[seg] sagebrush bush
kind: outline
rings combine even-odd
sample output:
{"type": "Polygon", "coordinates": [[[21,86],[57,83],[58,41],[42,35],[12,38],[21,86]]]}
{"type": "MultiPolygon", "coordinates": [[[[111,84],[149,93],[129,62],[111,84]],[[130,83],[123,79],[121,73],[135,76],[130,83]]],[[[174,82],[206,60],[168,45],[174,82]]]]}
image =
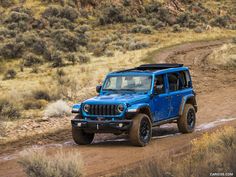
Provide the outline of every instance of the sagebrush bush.
{"type": "Polygon", "coordinates": [[[30,9],[27,9],[22,7],[19,7],[12,9],[5,19],[4,22],[6,24],[9,29],[24,32],[31,29],[32,27],[33,17],[32,13],[30,9]]]}
{"type": "Polygon", "coordinates": [[[51,6],[49,7],[44,11],[42,16],[45,18],[55,17],[64,18],[65,18],[73,22],[74,21],[78,18],[78,13],[76,9],[68,6],[63,7],[61,6],[51,6]]]}
{"type": "Polygon", "coordinates": [[[226,27],[229,23],[229,17],[227,16],[219,16],[211,20],[209,21],[211,22],[209,22],[211,26],[224,27],[226,27]]]}
{"type": "Polygon", "coordinates": [[[73,64],[71,65],[75,65],[78,61],[79,60],[77,56],[73,53],[68,53],[70,54],[67,54],[65,58],[70,62],[73,64]]]}
{"type": "Polygon", "coordinates": [[[51,54],[50,58],[51,56],[52,66],[53,67],[60,67],[64,66],[64,62],[62,54],[63,53],[59,51],[55,51],[51,54]]]}
{"type": "Polygon", "coordinates": [[[79,152],[77,151],[63,152],[61,151],[57,152],[53,155],[49,156],[44,150],[40,150],[36,151],[30,150],[32,151],[25,151],[21,153],[21,157],[19,161],[19,162],[23,167],[26,173],[29,177],[35,177],[39,176],[44,177],[80,177],[84,175],[83,170],[83,163],[82,158],[79,152]]]}
{"type": "Polygon", "coordinates": [[[145,42],[136,41],[132,41],[128,44],[128,48],[126,49],[131,50],[137,50],[148,47],[149,45],[145,42]]]}
{"type": "Polygon", "coordinates": [[[15,0],[0,0],[0,6],[4,7],[5,8],[12,6],[15,2],[13,1],[15,0]]]}
{"type": "Polygon", "coordinates": [[[19,108],[11,102],[6,99],[0,99],[0,120],[5,120],[9,119],[12,120],[17,119],[21,117],[21,114],[19,108]]]}
{"type": "Polygon", "coordinates": [[[174,26],[173,24],[172,31],[173,32],[181,32],[182,30],[179,24],[175,24],[174,26]]]}
{"type": "Polygon", "coordinates": [[[135,18],[131,16],[129,11],[125,11],[125,8],[123,8],[119,6],[112,5],[108,7],[107,7],[102,10],[102,14],[99,19],[99,24],[102,25],[111,24],[116,23],[135,22],[135,18]]]}
{"type": "Polygon", "coordinates": [[[165,27],[165,23],[164,23],[160,21],[161,22],[158,22],[155,26],[154,24],[154,29],[158,30],[164,27],[165,27]]]}
{"type": "Polygon", "coordinates": [[[104,55],[107,47],[108,46],[104,43],[98,43],[94,46],[95,48],[93,50],[93,55],[97,57],[100,57],[104,55]]]}
{"type": "Polygon", "coordinates": [[[5,122],[1,120],[0,121],[0,137],[2,137],[6,136],[7,126],[6,122],[5,122]]]}
{"type": "Polygon", "coordinates": [[[203,31],[203,29],[202,28],[198,26],[198,28],[197,26],[194,30],[194,32],[198,33],[202,33],[203,31]]]}
{"type": "Polygon", "coordinates": [[[23,53],[24,43],[18,43],[14,41],[10,41],[12,42],[4,43],[1,45],[0,46],[0,55],[5,58],[8,59],[14,59],[22,56],[23,53]]]}
{"type": "Polygon", "coordinates": [[[48,105],[45,110],[44,115],[47,117],[60,117],[70,115],[70,112],[71,110],[67,103],[61,100],[57,101],[48,105]]]}
{"type": "Polygon", "coordinates": [[[26,54],[23,58],[23,62],[24,66],[29,67],[40,64],[44,63],[43,62],[42,58],[32,53],[30,53],[26,54]]]}
{"type": "Polygon", "coordinates": [[[34,99],[39,100],[45,100],[50,101],[51,99],[49,94],[48,91],[44,90],[37,90],[33,92],[33,95],[34,99]]]}
{"type": "Polygon", "coordinates": [[[73,52],[77,51],[77,38],[75,34],[67,30],[63,29],[61,30],[57,30],[52,33],[52,36],[54,40],[56,47],[60,50],[73,52]]]}
{"type": "Polygon", "coordinates": [[[25,100],[23,104],[23,108],[26,110],[35,109],[40,109],[44,108],[47,104],[47,101],[43,100],[37,100],[31,99],[33,100],[25,100]]]}
{"type": "Polygon", "coordinates": [[[151,27],[142,25],[136,25],[138,26],[134,26],[131,30],[132,33],[136,33],[151,34],[152,32],[152,31],[151,27]]]}
{"type": "Polygon", "coordinates": [[[90,61],[90,57],[89,56],[80,54],[79,57],[79,62],[80,64],[89,63],[90,61]]]}
{"type": "Polygon", "coordinates": [[[5,80],[14,79],[15,78],[17,74],[15,70],[14,69],[10,69],[6,71],[3,78],[5,80]]]}

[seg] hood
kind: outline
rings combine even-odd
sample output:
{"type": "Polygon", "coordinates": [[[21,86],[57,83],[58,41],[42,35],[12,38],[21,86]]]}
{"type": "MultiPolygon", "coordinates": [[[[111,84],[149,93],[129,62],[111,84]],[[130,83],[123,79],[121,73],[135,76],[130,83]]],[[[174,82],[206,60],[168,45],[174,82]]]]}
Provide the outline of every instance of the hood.
{"type": "Polygon", "coordinates": [[[94,97],[85,101],[84,102],[84,103],[101,104],[114,104],[125,103],[132,104],[137,103],[141,101],[143,102],[149,98],[149,95],[145,94],[129,94],[125,93],[127,94],[117,94],[101,95],[94,97]]]}

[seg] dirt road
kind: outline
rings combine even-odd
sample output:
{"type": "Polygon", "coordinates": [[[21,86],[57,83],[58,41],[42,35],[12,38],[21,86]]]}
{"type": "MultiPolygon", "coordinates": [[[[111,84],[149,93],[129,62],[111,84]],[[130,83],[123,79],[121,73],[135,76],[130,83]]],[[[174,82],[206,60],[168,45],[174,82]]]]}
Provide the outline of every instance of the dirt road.
{"type": "MultiPolygon", "coordinates": [[[[225,70],[218,68],[209,66],[205,60],[212,50],[227,42],[227,40],[222,41],[200,42],[185,44],[168,48],[163,50],[155,55],[153,59],[156,62],[172,62],[183,63],[190,67],[193,79],[194,85],[197,91],[199,110],[197,114],[197,128],[195,132],[191,134],[179,134],[176,125],[168,124],[154,130],[152,142],[146,147],[142,148],[130,146],[126,136],[116,137],[112,135],[102,136],[101,135],[97,136],[95,142],[89,146],[76,146],[71,139],[62,144],[53,144],[41,147],[30,147],[33,148],[45,148],[49,151],[54,152],[57,150],[69,151],[73,149],[80,151],[85,163],[85,170],[88,176],[99,176],[115,170],[121,167],[126,167],[139,161],[153,157],[160,158],[166,154],[175,152],[189,145],[190,140],[198,136],[203,132],[206,131],[215,126],[227,123],[236,127],[236,70],[225,70]]],[[[21,177],[26,175],[17,163],[19,152],[17,151],[11,155],[5,154],[0,155],[0,176],[7,177],[21,177]]]]}

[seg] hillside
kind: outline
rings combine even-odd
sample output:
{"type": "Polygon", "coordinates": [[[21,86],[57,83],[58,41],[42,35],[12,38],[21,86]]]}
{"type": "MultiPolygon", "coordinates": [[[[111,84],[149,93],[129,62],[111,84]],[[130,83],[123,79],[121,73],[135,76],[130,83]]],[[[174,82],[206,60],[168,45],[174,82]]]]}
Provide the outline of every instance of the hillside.
{"type": "MultiPolygon", "coordinates": [[[[75,102],[80,101],[95,94],[95,86],[102,81],[106,73],[122,68],[127,68],[144,63],[143,59],[155,50],[182,43],[191,41],[208,40],[224,38],[233,38],[236,34],[236,18],[235,1],[231,0],[221,2],[216,0],[206,1],[180,0],[165,1],[119,0],[113,1],[101,0],[8,0],[0,0],[0,37],[1,41],[0,48],[0,116],[1,122],[5,122],[8,126],[0,126],[2,136],[6,136],[6,140],[18,138],[7,136],[16,128],[28,132],[27,128],[22,128],[22,124],[31,125],[32,121],[41,121],[42,117],[54,117],[67,115],[69,108],[61,113],[46,111],[49,104],[61,99],[65,100],[70,105],[75,102]],[[7,127],[11,127],[9,131],[7,127]]],[[[59,125],[48,125],[43,129],[47,132],[57,130],[59,125]]],[[[68,123],[68,118],[60,121],[68,123]]],[[[36,133],[45,132],[40,129],[36,133]]]]}

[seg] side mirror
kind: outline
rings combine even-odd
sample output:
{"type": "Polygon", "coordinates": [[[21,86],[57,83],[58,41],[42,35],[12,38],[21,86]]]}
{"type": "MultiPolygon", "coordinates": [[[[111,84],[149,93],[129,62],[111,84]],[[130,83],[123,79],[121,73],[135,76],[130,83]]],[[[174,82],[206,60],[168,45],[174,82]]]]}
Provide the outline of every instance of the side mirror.
{"type": "Polygon", "coordinates": [[[101,84],[100,86],[99,84],[96,88],[96,92],[99,93],[100,93],[100,92],[102,88],[101,84]]]}

